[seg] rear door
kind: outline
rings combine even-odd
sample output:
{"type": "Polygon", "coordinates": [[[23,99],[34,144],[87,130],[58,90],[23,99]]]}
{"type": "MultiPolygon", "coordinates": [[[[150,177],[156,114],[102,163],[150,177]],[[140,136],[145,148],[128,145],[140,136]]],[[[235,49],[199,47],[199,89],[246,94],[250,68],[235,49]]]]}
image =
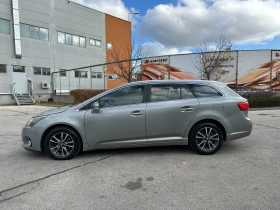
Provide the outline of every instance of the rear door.
{"type": "Polygon", "coordinates": [[[199,104],[199,102],[185,84],[149,84],[149,94],[148,101],[146,109],[146,129],[148,142],[152,143],[155,142],[167,142],[182,141],[187,127],[196,114],[199,104]]]}

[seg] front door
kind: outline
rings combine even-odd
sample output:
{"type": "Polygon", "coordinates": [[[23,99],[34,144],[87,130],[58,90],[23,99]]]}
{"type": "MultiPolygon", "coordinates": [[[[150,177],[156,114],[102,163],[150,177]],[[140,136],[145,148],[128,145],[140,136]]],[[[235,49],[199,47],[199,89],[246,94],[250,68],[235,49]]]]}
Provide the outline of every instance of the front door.
{"type": "Polygon", "coordinates": [[[24,94],[28,93],[28,88],[27,77],[25,71],[25,67],[23,66],[13,66],[13,76],[14,92],[17,94],[24,94]]]}
{"type": "Polygon", "coordinates": [[[144,85],[139,85],[135,86],[132,86],[121,88],[98,99],[100,106],[99,110],[94,112],[89,108],[85,114],[85,131],[88,143],[92,147],[110,147],[114,146],[119,147],[138,145],[146,144],[145,115],[146,103],[143,103],[144,93],[144,85]]]}
{"type": "Polygon", "coordinates": [[[172,84],[152,84],[150,88],[150,96],[149,103],[147,103],[146,114],[146,124],[147,138],[149,143],[155,143],[181,141],[183,140],[185,132],[189,124],[194,117],[199,105],[199,101],[193,95],[184,85],[172,84]]]}

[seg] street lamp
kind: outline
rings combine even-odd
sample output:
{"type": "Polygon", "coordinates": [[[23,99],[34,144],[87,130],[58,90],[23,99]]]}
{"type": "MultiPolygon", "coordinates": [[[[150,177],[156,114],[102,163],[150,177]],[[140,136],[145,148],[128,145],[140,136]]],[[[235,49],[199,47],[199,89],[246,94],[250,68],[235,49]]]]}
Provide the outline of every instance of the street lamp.
{"type": "Polygon", "coordinates": [[[139,12],[130,12],[132,13],[128,13],[128,22],[129,20],[129,15],[132,14],[139,14],[139,12]]]}

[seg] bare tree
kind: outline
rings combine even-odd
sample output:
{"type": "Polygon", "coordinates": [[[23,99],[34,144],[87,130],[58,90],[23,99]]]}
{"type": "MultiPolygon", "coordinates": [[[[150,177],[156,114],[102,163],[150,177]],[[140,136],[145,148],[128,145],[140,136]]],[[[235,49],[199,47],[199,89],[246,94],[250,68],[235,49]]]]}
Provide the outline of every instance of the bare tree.
{"type": "Polygon", "coordinates": [[[117,75],[120,79],[128,83],[137,80],[139,80],[139,72],[141,75],[141,59],[147,56],[144,52],[143,50],[143,46],[141,45],[137,45],[133,42],[132,46],[115,47],[107,53],[107,63],[114,62],[114,64],[108,64],[107,66],[107,70],[106,70],[108,74],[113,74],[117,75]]]}
{"type": "Polygon", "coordinates": [[[224,29],[222,29],[217,41],[217,42],[212,45],[210,45],[204,42],[205,43],[200,43],[198,48],[196,48],[197,53],[198,51],[196,63],[194,63],[195,67],[200,71],[203,79],[205,79],[209,80],[212,79],[217,80],[220,78],[212,78],[215,73],[216,73],[221,66],[230,61],[231,58],[230,53],[231,46],[231,42],[229,38],[226,33],[228,31],[224,29]]]}

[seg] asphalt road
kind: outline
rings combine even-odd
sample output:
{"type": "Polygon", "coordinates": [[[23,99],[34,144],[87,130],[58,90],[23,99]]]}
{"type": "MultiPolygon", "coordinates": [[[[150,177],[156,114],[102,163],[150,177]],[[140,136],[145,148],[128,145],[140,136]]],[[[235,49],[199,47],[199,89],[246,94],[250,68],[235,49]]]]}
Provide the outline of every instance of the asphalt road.
{"type": "Polygon", "coordinates": [[[56,161],[39,153],[26,151],[21,146],[21,129],[30,117],[34,114],[50,108],[37,106],[10,106],[0,108],[0,209],[10,210],[23,209],[92,209],[96,210],[111,209],[115,210],[154,209],[166,210],[177,209],[223,209],[227,210],[232,209],[252,210],[261,209],[280,209],[280,110],[260,111],[253,111],[249,113],[254,125],[253,132],[249,137],[224,144],[222,149],[213,156],[203,156],[194,154],[188,147],[162,147],[129,149],[107,150],[86,152],[69,161],[56,161]]]}

